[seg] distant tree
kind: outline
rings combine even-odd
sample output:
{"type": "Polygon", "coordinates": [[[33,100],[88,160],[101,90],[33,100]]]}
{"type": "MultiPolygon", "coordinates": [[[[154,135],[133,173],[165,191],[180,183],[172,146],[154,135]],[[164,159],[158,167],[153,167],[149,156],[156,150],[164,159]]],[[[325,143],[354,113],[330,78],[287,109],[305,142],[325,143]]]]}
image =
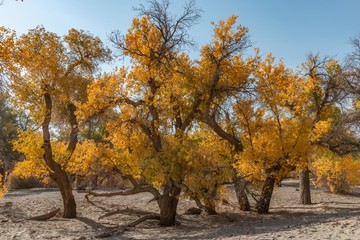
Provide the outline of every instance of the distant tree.
{"type": "Polygon", "coordinates": [[[11,56],[12,52],[11,49],[14,43],[14,32],[11,31],[3,27],[0,27],[0,179],[1,177],[0,186],[0,190],[2,184],[4,184],[6,175],[12,168],[16,159],[19,157],[12,151],[11,141],[15,138],[17,134],[16,123],[16,117],[15,112],[12,108],[9,101],[8,86],[8,71],[10,68],[11,56]]]}
{"type": "Polygon", "coordinates": [[[359,173],[360,169],[360,162],[359,155],[343,155],[341,156],[334,152],[326,148],[319,149],[315,159],[312,165],[315,173],[314,184],[316,185],[314,186],[325,187],[331,192],[336,193],[348,193],[352,191],[354,187],[360,184],[360,177],[359,173]]]}
{"type": "MultiPolygon", "coordinates": [[[[309,97],[306,112],[311,122],[314,129],[323,122],[330,122],[331,126],[328,132],[320,137],[312,140],[311,143],[314,147],[324,144],[324,139],[331,134],[331,130],[335,120],[334,118],[336,110],[335,105],[342,102],[346,98],[347,94],[343,87],[345,83],[345,80],[343,76],[343,70],[340,65],[335,59],[329,58],[321,59],[319,55],[309,54],[307,61],[302,66],[302,72],[303,76],[311,87],[309,89],[309,97]]],[[[308,163],[297,168],[300,170],[300,204],[311,204],[310,181],[310,177],[311,155],[309,155],[308,163]]]]}
{"type": "Polygon", "coordinates": [[[346,68],[345,66],[346,71],[347,89],[351,95],[352,105],[352,110],[348,112],[347,116],[347,120],[352,126],[355,130],[358,137],[360,134],[360,77],[360,37],[356,37],[351,40],[351,43],[353,47],[353,52],[348,55],[346,63],[346,68]]]}
{"type": "Polygon", "coordinates": [[[3,177],[3,183],[7,173],[9,173],[14,166],[15,162],[19,160],[19,156],[12,150],[12,146],[11,142],[17,137],[17,128],[18,130],[17,117],[15,111],[11,109],[8,102],[5,101],[9,98],[5,93],[1,91],[0,94],[0,160],[2,160],[2,164],[0,173],[3,177]]]}

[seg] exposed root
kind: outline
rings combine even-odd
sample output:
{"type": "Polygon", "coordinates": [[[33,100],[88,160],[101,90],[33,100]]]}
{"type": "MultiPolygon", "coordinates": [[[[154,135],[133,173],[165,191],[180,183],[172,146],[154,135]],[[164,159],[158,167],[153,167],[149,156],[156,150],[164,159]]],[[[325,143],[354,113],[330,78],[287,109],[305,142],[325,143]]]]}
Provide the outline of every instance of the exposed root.
{"type": "Polygon", "coordinates": [[[52,211],[48,213],[41,215],[28,218],[27,220],[43,221],[45,221],[54,217],[60,212],[60,208],[57,209],[52,211]]]}
{"type": "Polygon", "coordinates": [[[105,238],[110,237],[116,235],[120,235],[124,233],[126,231],[130,230],[130,228],[134,227],[139,224],[147,220],[153,219],[158,220],[160,220],[160,215],[158,214],[149,214],[144,216],[143,216],[129,223],[111,231],[105,232],[96,236],[96,238],[105,238]]]}

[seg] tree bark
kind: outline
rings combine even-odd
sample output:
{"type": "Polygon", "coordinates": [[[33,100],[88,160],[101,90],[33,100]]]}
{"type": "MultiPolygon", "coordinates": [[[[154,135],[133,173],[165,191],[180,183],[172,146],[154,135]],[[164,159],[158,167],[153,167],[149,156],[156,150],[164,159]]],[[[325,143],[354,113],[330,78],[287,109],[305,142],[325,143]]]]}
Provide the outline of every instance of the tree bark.
{"type": "Polygon", "coordinates": [[[261,193],[260,198],[257,204],[257,212],[260,214],[266,214],[269,212],[269,208],[272,195],[276,179],[274,176],[270,175],[269,174],[266,178],[264,185],[263,185],[261,193]]]}
{"type": "Polygon", "coordinates": [[[0,183],[0,187],[2,187],[1,184],[4,185],[5,183],[5,167],[2,165],[5,164],[0,162],[0,176],[1,174],[0,178],[1,177],[0,181],[1,179],[0,183]]]}
{"type": "Polygon", "coordinates": [[[246,187],[247,183],[246,180],[240,177],[237,177],[235,180],[234,186],[237,199],[239,204],[240,210],[245,211],[250,211],[250,206],[248,198],[245,189],[246,191],[246,187]]]}
{"type": "Polygon", "coordinates": [[[72,192],[72,187],[71,183],[68,178],[67,174],[63,171],[58,175],[62,176],[58,178],[60,180],[56,183],[59,185],[60,190],[63,200],[64,209],[63,216],[65,218],[75,218],[76,216],[76,204],[75,199],[72,192]]]}
{"type": "Polygon", "coordinates": [[[311,204],[311,199],[310,180],[310,171],[308,169],[300,171],[299,176],[300,194],[300,204],[307,205],[311,204]]]}
{"type": "Polygon", "coordinates": [[[164,189],[164,193],[166,193],[161,198],[157,200],[160,210],[160,225],[165,226],[171,226],[175,225],[176,221],[175,220],[178,202],[179,197],[181,192],[181,188],[177,187],[172,184],[167,184],[164,189]]]}
{"type": "Polygon", "coordinates": [[[44,153],[43,157],[47,165],[51,170],[50,177],[56,182],[59,187],[63,200],[64,209],[63,216],[65,218],[76,218],[76,205],[74,197],[72,193],[72,188],[71,183],[65,171],[61,167],[60,165],[53,160],[53,156],[52,152],[50,132],[49,127],[51,119],[52,109],[52,100],[50,95],[47,91],[44,95],[46,110],[44,120],[42,124],[43,136],[43,141],[44,141],[43,145],[44,153]]]}

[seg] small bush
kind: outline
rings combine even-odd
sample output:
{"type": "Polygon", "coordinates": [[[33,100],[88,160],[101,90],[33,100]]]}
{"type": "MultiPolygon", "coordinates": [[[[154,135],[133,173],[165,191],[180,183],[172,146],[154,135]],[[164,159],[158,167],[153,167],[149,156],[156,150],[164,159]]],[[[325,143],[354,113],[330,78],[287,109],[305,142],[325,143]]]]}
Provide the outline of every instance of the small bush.
{"type": "Polygon", "coordinates": [[[54,187],[57,185],[50,181],[42,181],[35,177],[29,177],[25,178],[15,175],[17,174],[11,173],[10,173],[7,179],[7,180],[6,184],[8,189],[20,189],[37,188],[54,187]]]}
{"type": "Polygon", "coordinates": [[[336,154],[327,152],[323,154],[314,161],[313,166],[316,177],[314,180],[314,184],[319,187],[327,187],[330,192],[337,193],[345,193],[351,191],[353,186],[360,184],[360,160],[357,160],[350,156],[337,156],[336,154]]]}

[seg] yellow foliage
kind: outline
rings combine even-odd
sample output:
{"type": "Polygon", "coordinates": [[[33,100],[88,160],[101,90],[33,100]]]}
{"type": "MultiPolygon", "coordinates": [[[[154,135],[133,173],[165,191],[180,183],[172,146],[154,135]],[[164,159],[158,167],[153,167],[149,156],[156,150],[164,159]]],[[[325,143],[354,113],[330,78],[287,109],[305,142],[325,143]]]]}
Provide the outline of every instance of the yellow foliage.
{"type": "Polygon", "coordinates": [[[321,140],[319,139],[330,131],[332,126],[331,121],[331,119],[330,119],[326,121],[319,121],[315,123],[311,138],[310,137],[311,141],[315,142],[319,140],[321,140]]]}
{"type": "Polygon", "coordinates": [[[83,103],[78,103],[77,117],[81,120],[86,120],[90,116],[94,115],[97,112],[115,105],[119,101],[121,96],[124,97],[126,96],[125,88],[126,76],[126,70],[122,68],[116,73],[104,76],[91,83],[87,88],[87,101],[83,103]]]}
{"type": "Polygon", "coordinates": [[[201,199],[201,195],[205,193],[217,192],[221,186],[221,183],[231,181],[233,174],[231,167],[231,165],[234,161],[231,153],[231,149],[227,142],[220,139],[217,135],[210,131],[206,131],[197,132],[186,141],[182,147],[182,157],[184,162],[184,181],[201,199]]]}
{"type": "MultiPolygon", "coordinates": [[[[256,72],[256,82],[258,97],[251,100],[237,101],[234,106],[237,119],[243,132],[241,139],[245,149],[237,155],[237,162],[233,165],[242,176],[246,176],[249,181],[253,182],[256,186],[261,187],[262,183],[269,174],[274,176],[279,179],[285,177],[294,166],[300,166],[305,164],[312,149],[310,138],[312,127],[312,121],[306,114],[306,100],[308,95],[303,92],[305,82],[291,71],[287,69],[281,61],[275,65],[275,60],[270,53],[264,61],[259,63],[256,72]]],[[[319,137],[325,131],[318,131],[319,137]]]]}
{"type": "Polygon", "coordinates": [[[315,172],[316,177],[314,181],[315,185],[319,187],[327,187],[331,192],[338,193],[342,193],[350,191],[353,186],[360,184],[360,159],[355,159],[351,156],[339,156],[329,151],[322,151],[315,159],[313,163],[313,167],[315,172]]]}
{"type": "Polygon", "coordinates": [[[111,151],[109,147],[105,144],[100,143],[96,143],[90,140],[86,140],[83,142],[78,144],[76,148],[68,162],[66,168],[67,172],[81,176],[89,176],[99,174],[108,170],[112,168],[113,166],[110,161],[111,157],[111,151]]]}
{"type": "Polygon", "coordinates": [[[49,175],[49,171],[46,167],[45,165],[40,162],[27,159],[17,163],[16,164],[14,168],[13,173],[18,176],[25,179],[30,177],[34,177],[46,183],[47,180],[49,175]]]}
{"type": "Polygon", "coordinates": [[[244,151],[238,154],[238,160],[234,165],[238,172],[259,187],[269,173],[280,179],[288,175],[292,165],[293,166],[299,165],[306,161],[311,149],[310,143],[308,139],[310,133],[309,122],[304,121],[300,121],[296,119],[281,119],[281,126],[278,126],[278,122],[274,119],[261,119],[257,126],[250,129],[250,133],[243,135],[244,151]],[[280,127],[282,131],[278,131],[280,127]],[[278,170],[278,166],[282,166],[278,170]]]}
{"type": "Polygon", "coordinates": [[[43,158],[44,150],[41,148],[42,144],[42,137],[40,133],[32,131],[28,131],[26,132],[19,132],[17,140],[13,141],[13,149],[24,155],[25,159],[21,162],[17,162],[13,170],[13,173],[22,178],[35,177],[42,181],[46,182],[49,175],[49,169],[47,168],[43,158]]]}
{"type": "Polygon", "coordinates": [[[53,102],[53,118],[57,117],[64,122],[64,113],[69,103],[81,102],[85,100],[86,94],[86,88],[89,82],[93,80],[93,73],[97,68],[99,63],[109,59],[109,50],[103,46],[100,39],[84,32],[73,29],[69,30],[68,34],[63,37],[51,32],[47,31],[42,27],[37,27],[15,39],[13,48],[7,49],[12,51],[14,56],[11,60],[11,88],[16,96],[15,100],[18,107],[23,109],[29,111],[30,115],[37,123],[41,123],[45,112],[43,98],[43,93],[46,92],[50,94],[53,102]]]}
{"type": "Polygon", "coordinates": [[[5,72],[9,68],[11,69],[13,66],[11,59],[13,53],[14,43],[15,32],[5,28],[4,26],[0,26],[0,63],[1,61],[0,68],[0,74],[5,72]]]}
{"type": "MultiPolygon", "coordinates": [[[[112,151],[106,144],[96,143],[90,140],[85,140],[84,142],[78,143],[75,150],[71,156],[67,150],[67,143],[60,141],[53,141],[52,143],[53,159],[65,170],[69,173],[83,176],[87,176],[100,173],[110,169],[115,165],[109,160],[112,159],[112,151]]],[[[36,177],[41,180],[46,180],[46,177],[50,174],[50,169],[47,167],[43,157],[44,152],[42,148],[42,137],[40,133],[32,131],[20,132],[17,140],[13,142],[14,148],[17,151],[23,154],[25,158],[24,161],[19,162],[15,165],[14,172],[17,175],[21,177],[26,178],[31,176],[36,177]]]]}
{"type": "MultiPolygon", "coordinates": [[[[18,132],[18,139],[13,142],[13,149],[24,155],[26,159],[30,160],[34,162],[39,162],[40,164],[44,164],[43,155],[44,152],[42,147],[43,143],[42,133],[36,132],[32,130],[27,131],[18,132]]],[[[66,165],[66,159],[68,159],[70,155],[66,150],[67,146],[65,142],[59,141],[53,141],[52,144],[52,148],[54,160],[61,165],[66,165]]]]}
{"type": "MultiPolygon", "coordinates": [[[[282,61],[276,64],[274,58],[270,53],[264,61],[260,62],[255,72],[256,79],[255,81],[258,97],[251,100],[239,101],[235,104],[236,115],[243,131],[242,140],[244,147],[244,151],[238,155],[238,162],[233,166],[243,175],[260,187],[262,182],[269,174],[274,176],[279,179],[285,177],[294,166],[298,169],[303,169],[307,168],[309,157],[314,150],[315,144],[319,140],[331,130],[332,124],[332,118],[334,109],[330,106],[322,106],[321,110],[316,113],[314,105],[319,103],[314,101],[323,97],[322,80],[318,78],[310,78],[304,79],[285,67],[282,61]]],[[[336,69],[336,63],[330,63],[329,68],[336,69]]]]}
{"type": "Polygon", "coordinates": [[[353,105],[355,106],[353,107],[360,109],[360,100],[355,100],[357,101],[354,101],[353,105]]]}

